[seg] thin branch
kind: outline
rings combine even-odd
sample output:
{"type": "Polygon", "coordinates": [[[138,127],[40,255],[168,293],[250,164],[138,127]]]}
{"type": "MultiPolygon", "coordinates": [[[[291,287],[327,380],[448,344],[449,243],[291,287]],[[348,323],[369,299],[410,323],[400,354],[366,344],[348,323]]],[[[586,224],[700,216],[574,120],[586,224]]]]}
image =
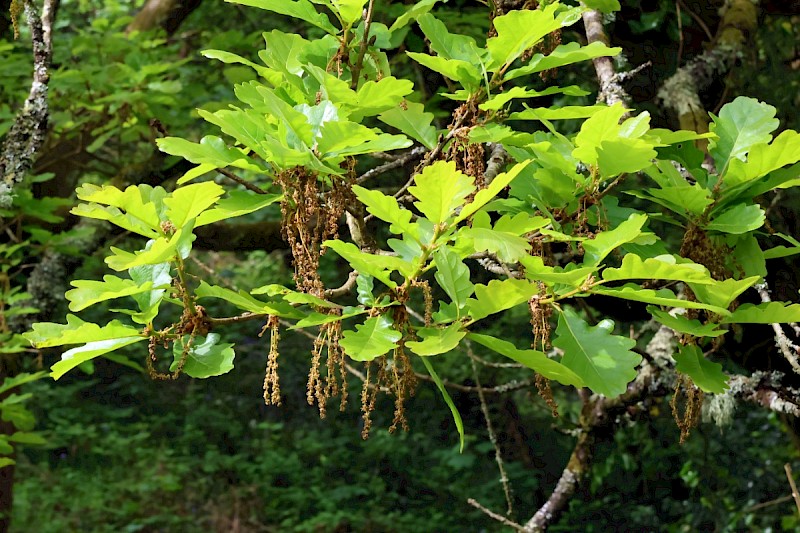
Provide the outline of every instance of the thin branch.
{"type": "Polygon", "coordinates": [[[249,182],[227,170],[222,168],[218,168],[217,172],[237,183],[243,186],[249,190],[258,194],[267,194],[267,192],[255,185],[249,182]]]}
{"type": "MultiPolygon", "coordinates": [[[[500,475],[500,482],[502,486],[507,505],[507,510],[506,515],[509,516],[513,513],[512,491],[504,464],[496,433],[494,429],[488,407],[480,380],[476,363],[474,359],[470,359],[474,381],[478,389],[478,395],[488,434],[495,451],[495,459],[500,475]]],[[[466,345],[468,354],[472,352],[472,348],[471,343],[467,340],[466,345]]]]}
{"type": "Polygon", "coordinates": [[[364,22],[365,22],[364,33],[361,43],[356,63],[351,72],[352,77],[351,82],[351,87],[354,91],[358,86],[358,79],[363,66],[363,62],[369,43],[370,36],[369,35],[373,13],[374,0],[369,0],[369,2],[364,22]]]}
{"type": "Polygon", "coordinates": [[[512,521],[505,517],[496,513],[485,507],[475,500],[470,497],[467,501],[468,504],[480,510],[487,515],[497,521],[501,523],[518,531],[527,531],[524,527],[517,523],[512,521]]]}
{"type": "MultiPolygon", "coordinates": [[[[789,362],[795,372],[800,374],[800,360],[798,357],[799,348],[788,339],[781,325],[777,323],[770,324],[774,332],[776,344],[784,358],[789,362]]],[[[759,295],[763,303],[767,303],[771,302],[768,285],[766,282],[754,286],[759,295]]]]}
{"type": "Polygon", "coordinates": [[[798,491],[797,487],[793,478],[791,466],[788,462],[784,466],[785,471],[791,487],[792,491],[792,497],[794,498],[796,506],[800,513],[800,495],[798,491]]]}
{"type": "Polygon", "coordinates": [[[343,285],[337,288],[327,289],[325,290],[324,294],[326,298],[335,298],[340,297],[350,292],[355,285],[357,280],[358,272],[356,271],[352,271],[348,274],[348,278],[343,285]]]}
{"type": "Polygon", "coordinates": [[[372,178],[397,168],[401,167],[410,162],[421,157],[425,154],[426,150],[424,147],[418,146],[401,156],[379,166],[369,170],[356,179],[356,183],[360,184],[372,178]]]}

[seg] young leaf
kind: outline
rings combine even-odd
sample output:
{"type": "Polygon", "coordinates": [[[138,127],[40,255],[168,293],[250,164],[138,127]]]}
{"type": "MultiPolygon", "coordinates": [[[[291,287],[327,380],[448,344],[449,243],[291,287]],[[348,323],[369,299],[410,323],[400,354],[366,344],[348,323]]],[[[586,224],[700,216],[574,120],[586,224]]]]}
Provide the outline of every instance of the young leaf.
{"type": "Polygon", "coordinates": [[[76,344],[135,336],[144,339],[141,333],[138,329],[123,324],[115,319],[102,327],[96,324],[84,321],[74,315],[67,314],[67,324],[43,323],[33,324],[32,331],[23,333],[23,337],[33,344],[37,348],[44,348],[72,344],[76,344]]]}
{"type": "Polygon", "coordinates": [[[356,279],[357,301],[364,306],[372,306],[375,302],[375,297],[373,293],[373,277],[359,272],[356,279]]]}
{"type": "Polygon", "coordinates": [[[225,0],[230,2],[259,8],[287,16],[300,19],[320,28],[330,34],[337,34],[337,29],[330,22],[327,16],[317,11],[309,0],[225,0]]]}
{"type": "Polygon", "coordinates": [[[507,81],[522,76],[527,76],[531,74],[599,57],[612,56],[618,55],[622,49],[618,47],[611,48],[599,41],[595,41],[586,46],[582,46],[577,42],[572,42],[560,45],[547,55],[538,53],[533,56],[528,63],[520,68],[512,70],[506,73],[503,79],[507,81]]]}
{"type": "Polygon", "coordinates": [[[339,342],[341,347],[350,358],[356,361],[371,361],[377,357],[385,354],[396,347],[396,343],[402,338],[402,333],[394,329],[391,319],[384,315],[368,318],[363,324],[357,325],[355,331],[349,330],[344,332],[339,342]]]}
{"type": "Polygon", "coordinates": [[[620,127],[619,123],[626,110],[622,104],[618,103],[594,113],[582,124],[581,128],[574,141],[576,147],[572,152],[572,156],[589,165],[597,165],[598,156],[597,151],[604,141],[614,141],[620,138],[620,127]]]}
{"type": "Polygon", "coordinates": [[[462,419],[452,399],[446,389],[442,381],[434,369],[428,358],[422,358],[420,359],[439,390],[445,402],[448,406],[451,412],[452,416],[460,437],[460,452],[463,452],[464,442],[464,429],[462,419]]]}
{"type": "Polygon", "coordinates": [[[606,268],[602,274],[604,280],[611,281],[633,279],[654,279],[682,281],[703,284],[711,284],[715,282],[705,267],[699,264],[688,262],[678,264],[674,256],[668,255],[644,259],[635,254],[629,253],[623,257],[622,265],[618,268],[606,268]]]}
{"type": "Polygon", "coordinates": [[[426,54],[413,52],[405,52],[411,59],[424,66],[448,78],[459,82],[469,93],[473,93],[480,88],[482,81],[481,73],[476,66],[465,61],[453,59],[448,59],[438,56],[431,56],[426,54]]]}
{"type": "Polygon", "coordinates": [[[205,172],[215,168],[223,168],[231,166],[257,172],[265,172],[269,169],[249,158],[241,149],[228,147],[222,138],[214,136],[204,136],[199,144],[175,137],[169,137],[156,139],[156,144],[161,152],[182,157],[188,161],[200,165],[208,165],[212,168],[205,167],[205,172]]]}
{"type": "Polygon", "coordinates": [[[412,102],[406,102],[404,106],[395,106],[379,115],[378,119],[392,127],[396,128],[409,137],[421,143],[422,145],[431,150],[436,146],[437,140],[437,133],[435,128],[432,123],[434,116],[432,113],[425,112],[423,104],[412,102]]]}
{"type": "Polygon", "coordinates": [[[459,256],[448,248],[440,248],[434,254],[434,260],[437,270],[435,274],[435,278],[439,284],[459,310],[463,308],[467,301],[474,291],[474,286],[470,280],[470,273],[469,269],[461,260],[459,256]]]}
{"type": "Polygon", "coordinates": [[[455,222],[458,223],[468,218],[493,199],[506,187],[531,163],[530,159],[516,164],[508,171],[497,175],[487,187],[477,192],[474,197],[472,202],[464,206],[455,222]]]}
{"type": "Polygon", "coordinates": [[[420,356],[431,356],[449,352],[457,347],[461,340],[466,335],[466,331],[461,329],[462,324],[457,322],[445,328],[427,327],[420,328],[416,330],[417,335],[423,339],[420,341],[409,341],[404,344],[414,353],[420,356]]]}
{"type": "Polygon", "coordinates": [[[770,142],[771,134],[779,125],[779,121],[775,119],[776,109],[769,105],[747,97],[739,96],[734,101],[723,106],[718,117],[711,115],[713,122],[710,126],[711,132],[717,135],[718,139],[712,139],[709,145],[709,152],[714,159],[717,171],[722,175],[726,174],[728,166],[733,158],[744,159],[745,155],[753,145],[770,142]]]}
{"type": "Polygon", "coordinates": [[[1,395],[17,387],[27,383],[32,382],[47,376],[47,372],[41,371],[33,373],[22,373],[12,377],[5,377],[0,383],[0,395],[1,395]]]}
{"type": "Polygon", "coordinates": [[[486,46],[490,52],[491,58],[486,67],[490,72],[496,72],[519,57],[526,50],[532,47],[548,34],[562,27],[575,22],[580,17],[580,8],[565,9],[557,3],[546,5],[543,9],[517,11],[513,11],[492,20],[498,35],[487,40],[486,46]]]}
{"type": "MultiPolygon", "coordinates": [[[[188,376],[195,378],[205,378],[222,375],[233,369],[233,360],[235,355],[232,344],[219,344],[220,335],[216,333],[209,333],[205,338],[201,336],[195,337],[187,355],[183,370],[188,376]]],[[[174,372],[177,368],[182,357],[185,343],[189,342],[190,336],[186,335],[173,344],[173,362],[170,367],[170,371],[174,372]]]]}
{"type": "Polygon", "coordinates": [[[621,8],[619,0],[588,0],[583,2],[587,7],[591,9],[598,10],[604,13],[610,13],[614,11],[619,11],[621,8]]]}
{"type": "Polygon", "coordinates": [[[523,280],[509,278],[502,280],[491,280],[488,285],[475,284],[475,299],[469,298],[467,307],[472,320],[476,321],[503,310],[508,309],[527,301],[540,290],[536,284],[523,280]]]}
{"type": "Polygon", "coordinates": [[[695,384],[707,393],[721,394],[729,388],[728,381],[728,377],[722,370],[722,366],[705,358],[700,348],[695,345],[686,345],[681,347],[681,351],[673,356],[677,364],[676,370],[689,376],[695,384]]]}
{"type": "Polygon", "coordinates": [[[185,247],[193,241],[195,237],[192,232],[193,219],[189,224],[178,230],[169,238],[162,237],[148,242],[144,250],[131,253],[112,246],[110,250],[114,253],[106,257],[105,262],[112,269],[118,271],[126,270],[136,266],[169,262],[173,260],[179,253],[185,257],[182,252],[187,251],[185,247]]]}
{"type": "Polygon", "coordinates": [[[474,39],[466,35],[454,34],[449,33],[445,25],[439,19],[428,13],[418,17],[417,21],[419,25],[429,42],[430,47],[437,55],[447,59],[452,59],[464,61],[473,64],[479,64],[481,59],[478,47],[474,39]]]}
{"type": "Polygon", "coordinates": [[[166,216],[176,227],[181,228],[191,219],[195,218],[201,213],[216,203],[218,199],[222,196],[224,190],[220,185],[209,181],[180,187],[174,191],[171,195],[164,199],[164,203],[167,207],[166,216]]]}
{"type": "Polygon", "coordinates": [[[626,173],[637,172],[650,166],[657,153],[651,145],[641,139],[620,137],[616,139],[602,141],[596,151],[597,157],[596,162],[602,176],[607,178],[626,173]]]}
{"type": "Polygon", "coordinates": [[[592,391],[611,398],[624,393],[628,383],[636,377],[635,367],[641,363],[641,356],[629,350],[637,344],[635,340],[611,334],[613,322],[607,319],[602,321],[596,327],[591,327],[573,311],[567,308],[560,313],[553,345],[563,350],[562,364],[574,371],[592,391]]]}
{"type": "Polygon", "coordinates": [[[570,369],[559,362],[549,358],[541,351],[529,349],[520,350],[510,342],[486,335],[470,333],[468,339],[474,341],[539,373],[549,379],[557,381],[565,385],[580,388],[584,386],[583,379],[570,369]]]}
{"type": "Polygon", "coordinates": [[[332,4],[334,8],[339,14],[345,24],[351,26],[362,17],[362,12],[367,0],[332,0],[332,4]]]}
{"type": "Polygon", "coordinates": [[[344,259],[356,270],[361,273],[367,274],[372,276],[391,288],[395,288],[397,285],[394,281],[390,279],[391,271],[396,270],[405,276],[410,274],[413,269],[412,264],[397,257],[392,256],[371,254],[362,251],[352,243],[346,243],[342,241],[334,240],[330,240],[323,243],[323,245],[333,250],[344,259]]]}
{"type": "Polygon", "coordinates": [[[800,304],[788,304],[780,302],[768,302],[759,304],[743,304],[736,309],[732,314],[724,319],[722,323],[747,323],[762,324],[783,323],[800,322],[800,304]]]}
{"type": "Polygon", "coordinates": [[[353,185],[352,190],[356,196],[366,207],[371,214],[385,221],[390,223],[390,232],[397,234],[408,234],[413,236],[417,233],[416,228],[411,222],[413,213],[409,210],[400,207],[397,201],[394,197],[386,195],[379,191],[365,188],[357,185],[353,185]]]}
{"type": "Polygon", "coordinates": [[[146,338],[139,335],[135,336],[112,338],[88,342],[84,345],[79,347],[73,348],[63,353],[60,361],[56,362],[51,368],[51,376],[54,380],[58,380],[63,375],[70,370],[99,356],[129,345],[146,340],[146,338]]]}
{"type": "Polygon", "coordinates": [[[732,234],[742,234],[759,228],[764,224],[765,218],[765,212],[757,205],[753,205],[737,204],[712,219],[705,227],[705,229],[717,231],[732,234]]]}
{"type": "Polygon", "coordinates": [[[259,314],[267,314],[284,318],[299,318],[305,315],[286,302],[282,301],[278,301],[266,302],[256,299],[246,292],[241,290],[237,292],[229,289],[209,284],[202,280],[195,291],[195,296],[199,299],[211,297],[224,300],[248,312],[259,314]]]}
{"type": "Polygon", "coordinates": [[[358,88],[357,97],[357,103],[351,113],[350,120],[357,122],[368,116],[373,116],[397,107],[405,97],[413,92],[413,83],[409,80],[396,78],[392,76],[386,76],[377,81],[368,81],[358,88]]]}
{"type": "Polygon", "coordinates": [[[723,179],[726,186],[731,187],[762,177],[786,165],[793,164],[800,160],[800,134],[793,130],[785,130],[769,144],[756,144],[750,149],[746,163],[737,158],[731,160],[728,170],[723,179]]]}
{"type": "Polygon", "coordinates": [[[237,190],[233,190],[228,193],[228,197],[219,200],[213,208],[204,211],[197,216],[195,223],[195,227],[199,227],[223,220],[226,220],[251,213],[257,211],[282,199],[283,194],[255,194],[247,191],[237,190]]]}
{"type": "Polygon", "coordinates": [[[569,270],[545,265],[542,258],[537,256],[527,256],[521,258],[520,262],[525,268],[525,275],[528,280],[548,284],[562,284],[574,287],[580,287],[597,269],[597,267],[589,267],[573,268],[569,270]]]}
{"type": "Polygon", "coordinates": [[[712,284],[698,284],[690,282],[689,285],[697,298],[701,302],[727,309],[736,298],[747,289],[759,281],[760,276],[752,276],[741,280],[727,279],[722,281],[714,280],[712,284]]]}
{"type": "MultiPolygon", "coordinates": [[[[439,0],[422,0],[409,8],[407,11],[397,18],[389,29],[390,33],[402,28],[409,24],[413,20],[424,14],[429,12],[439,0]]],[[[440,0],[445,2],[448,0],[440,0]]]]}
{"type": "Polygon", "coordinates": [[[408,189],[413,196],[419,200],[413,204],[433,223],[439,224],[447,220],[458,207],[462,206],[465,198],[475,190],[473,178],[456,170],[455,162],[438,161],[432,165],[428,166],[419,174],[414,177],[415,184],[408,189]]]}
{"type": "Polygon", "coordinates": [[[496,254],[501,261],[508,263],[512,263],[527,255],[530,249],[530,244],[527,239],[510,233],[502,232],[487,228],[465,227],[459,231],[459,239],[468,239],[472,241],[475,252],[479,252],[488,251],[496,254]]]}
{"type": "Polygon", "coordinates": [[[690,319],[682,315],[673,315],[654,306],[648,306],[647,309],[655,320],[666,326],[678,332],[699,337],[717,337],[727,332],[723,329],[717,329],[718,325],[713,323],[703,324],[698,319],[690,319]]]}
{"type": "Polygon", "coordinates": [[[585,252],[584,261],[584,265],[589,266],[597,266],[612,251],[619,246],[632,241],[638,237],[641,233],[641,229],[647,220],[647,216],[643,214],[631,214],[628,219],[620,224],[612,230],[598,233],[594,239],[582,241],[585,252]]]}
{"type": "Polygon", "coordinates": [[[77,288],[66,291],[65,296],[70,303],[68,308],[72,311],[76,312],[102,301],[151,291],[153,287],[152,282],[146,282],[141,285],[130,279],[124,279],[111,275],[105,275],[103,281],[79,280],[72,281],[71,285],[77,288]]]}
{"type": "Polygon", "coordinates": [[[329,314],[317,312],[311,312],[304,318],[300,320],[293,326],[288,329],[294,330],[308,327],[317,326],[338,321],[367,313],[367,309],[360,306],[357,307],[345,307],[341,315],[337,314],[329,314]]]}
{"type": "Polygon", "coordinates": [[[591,293],[664,306],[694,309],[705,309],[720,315],[727,316],[731,313],[726,309],[721,307],[703,303],[684,300],[677,297],[673,292],[668,289],[661,289],[657,290],[649,289],[645,289],[633,283],[629,283],[621,287],[611,288],[594,287],[590,289],[591,293]]]}

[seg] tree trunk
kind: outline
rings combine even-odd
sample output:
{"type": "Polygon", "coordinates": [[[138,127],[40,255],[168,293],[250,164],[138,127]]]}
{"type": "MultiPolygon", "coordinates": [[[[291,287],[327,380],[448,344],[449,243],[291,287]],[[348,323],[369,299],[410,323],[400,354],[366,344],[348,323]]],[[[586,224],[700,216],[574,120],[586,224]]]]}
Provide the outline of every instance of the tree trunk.
{"type": "Polygon", "coordinates": [[[128,26],[126,32],[140,31],[144,31],[161,27],[170,35],[176,31],[182,23],[200,4],[202,0],[148,0],[128,26]]]}

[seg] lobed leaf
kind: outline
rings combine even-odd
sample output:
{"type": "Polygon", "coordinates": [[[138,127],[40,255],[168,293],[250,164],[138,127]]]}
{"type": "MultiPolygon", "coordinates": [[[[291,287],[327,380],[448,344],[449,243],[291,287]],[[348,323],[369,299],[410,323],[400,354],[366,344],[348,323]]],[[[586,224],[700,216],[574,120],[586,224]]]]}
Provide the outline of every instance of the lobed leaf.
{"type": "Polygon", "coordinates": [[[695,345],[686,345],[681,347],[681,351],[673,356],[677,363],[676,370],[689,376],[695,384],[707,393],[722,394],[725,390],[729,388],[728,381],[728,377],[722,370],[722,365],[708,360],[704,356],[699,347],[695,345]]]}
{"type": "Polygon", "coordinates": [[[750,148],[757,144],[768,143],[771,139],[771,134],[779,125],[779,121],[775,118],[776,108],[748,97],[739,96],[731,102],[723,106],[718,117],[710,114],[713,121],[710,127],[710,131],[718,136],[709,143],[709,151],[715,162],[716,168],[720,175],[726,175],[729,164],[735,158],[743,160],[750,148]]]}
{"type": "Polygon", "coordinates": [[[420,356],[430,356],[437,355],[449,352],[457,347],[462,339],[467,333],[462,327],[461,323],[457,322],[444,328],[428,327],[418,328],[415,333],[423,339],[420,341],[408,341],[404,344],[414,353],[420,356]]]}
{"type": "Polygon", "coordinates": [[[445,387],[443,382],[435,371],[432,365],[428,359],[424,357],[420,359],[439,390],[445,402],[448,406],[451,412],[452,416],[460,437],[460,451],[463,452],[464,444],[464,431],[463,422],[459,412],[445,387]]]}
{"type": "Polygon", "coordinates": [[[440,224],[449,218],[457,208],[462,206],[465,200],[475,189],[473,178],[457,170],[454,161],[438,161],[426,168],[414,178],[415,185],[407,189],[418,201],[413,204],[434,224],[440,224]]]}
{"type": "Polygon", "coordinates": [[[768,302],[759,304],[743,304],[736,309],[731,315],[723,319],[723,323],[745,323],[764,324],[783,323],[800,322],[800,304],[791,304],[780,302],[768,302]]]}
{"type": "Polygon", "coordinates": [[[465,265],[457,254],[447,248],[440,248],[434,252],[433,256],[436,267],[435,279],[459,310],[465,306],[468,298],[474,293],[474,286],[471,281],[469,268],[465,265]]]}
{"type": "MultiPolygon", "coordinates": [[[[235,354],[232,344],[219,344],[220,335],[216,333],[209,333],[205,338],[201,336],[195,337],[187,355],[183,370],[188,376],[195,378],[205,378],[222,375],[233,369],[233,361],[235,354]]],[[[173,344],[173,362],[170,367],[170,371],[175,372],[182,357],[185,345],[191,336],[187,335],[173,344]]]]}
{"type": "Polygon", "coordinates": [[[356,361],[370,361],[394,349],[402,337],[402,333],[394,329],[391,319],[385,315],[368,318],[364,323],[356,326],[355,331],[349,329],[343,333],[339,343],[342,348],[349,357],[356,361]]]}
{"type": "Polygon", "coordinates": [[[606,319],[595,327],[591,327],[571,309],[565,309],[560,312],[553,345],[563,350],[562,364],[574,371],[592,391],[611,398],[624,393],[628,383],[636,377],[636,367],[641,363],[642,357],[629,350],[637,344],[635,340],[611,334],[614,322],[606,319]]]}
{"type": "MultiPolygon", "coordinates": [[[[68,290],[65,294],[66,299],[70,302],[69,309],[75,313],[99,302],[146,292],[150,292],[153,288],[153,283],[148,281],[141,285],[131,279],[124,279],[111,275],[105,275],[103,281],[77,280],[70,282],[75,289],[68,290]]],[[[167,288],[170,284],[166,284],[159,288],[167,288]]]]}
{"type": "Polygon", "coordinates": [[[468,339],[474,341],[539,373],[549,379],[557,381],[565,385],[580,388],[584,386],[584,380],[569,368],[561,363],[549,358],[543,352],[531,349],[521,350],[508,341],[482,334],[470,333],[468,339]]]}

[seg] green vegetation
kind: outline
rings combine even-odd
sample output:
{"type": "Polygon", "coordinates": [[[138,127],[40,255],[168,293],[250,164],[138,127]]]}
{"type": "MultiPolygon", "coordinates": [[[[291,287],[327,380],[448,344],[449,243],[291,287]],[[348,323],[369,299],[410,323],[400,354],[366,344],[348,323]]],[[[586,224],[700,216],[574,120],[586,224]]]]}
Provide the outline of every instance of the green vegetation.
{"type": "MultiPolygon", "coordinates": [[[[37,51],[34,88],[28,102],[23,45],[0,43],[9,82],[0,87],[0,170],[5,262],[0,273],[0,430],[0,486],[10,495],[13,470],[17,477],[12,527],[40,531],[434,531],[500,529],[604,530],[617,526],[676,530],[796,527],[784,466],[796,458],[797,374],[798,271],[781,262],[800,253],[794,208],[782,202],[800,182],[800,134],[780,123],[778,109],[751,96],[724,93],[706,113],[701,93],[732,67],[756,22],[753,5],[733,2],[716,16],[720,31],[692,60],[663,76],[657,96],[636,106],[628,94],[623,47],[605,45],[604,19],[624,36],[646,34],[667,18],[666,4],[647,14],[618,1],[467,4],[428,0],[406,5],[357,0],[234,0],[234,6],[204,5],[186,22],[124,18],[125,5],[66,2],[58,20],[90,22],[79,29],[39,20],[31,1],[12,5],[10,23],[42,50],[63,29],[51,60],[37,51]],[[667,127],[671,109],[684,129],[667,127]],[[312,420],[303,403],[317,407],[320,420],[312,420]]],[[[678,12],[663,40],[684,47],[684,25],[707,31],[701,15],[678,12]]],[[[148,6],[187,16],[196,4],[150,0],[148,6]]]]}

